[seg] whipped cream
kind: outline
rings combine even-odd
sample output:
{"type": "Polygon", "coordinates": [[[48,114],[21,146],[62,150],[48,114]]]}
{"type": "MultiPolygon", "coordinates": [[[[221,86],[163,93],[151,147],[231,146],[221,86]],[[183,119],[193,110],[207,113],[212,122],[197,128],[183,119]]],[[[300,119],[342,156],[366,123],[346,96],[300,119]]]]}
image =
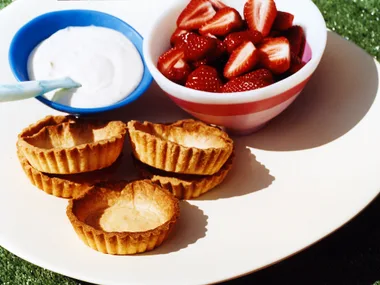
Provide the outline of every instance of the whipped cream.
{"type": "Polygon", "coordinates": [[[90,26],[86,27],[69,27],[58,31],[50,37],[39,44],[31,53],[28,60],[28,72],[30,80],[45,80],[69,77],[83,86],[76,89],[63,89],[50,92],[43,95],[48,99],[68,106],[80,108],[92,108],[109,106],[118,102],[126,97],[135,90],[142,78],[144,67],[140,54],[131,41],[118,31],[102,27],[90,26]]]}

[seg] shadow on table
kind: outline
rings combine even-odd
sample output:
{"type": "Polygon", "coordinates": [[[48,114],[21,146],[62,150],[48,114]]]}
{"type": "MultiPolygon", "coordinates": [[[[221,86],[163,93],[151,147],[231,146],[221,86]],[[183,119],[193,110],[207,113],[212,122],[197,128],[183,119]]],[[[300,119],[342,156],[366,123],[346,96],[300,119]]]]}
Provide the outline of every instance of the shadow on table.
{"type": "Polygon", "coordinates": [[[166,254],[178,251],[184,249],[198,241],[206,236],[207,228],[206,229],[207,224],[208,216],[205,215],[201,209],[194,205],[192,205],[185,201],[180,201],[180,209],[181,213],[177,224],[175,228],[168,239],[159,247],[153,251],[142,254],[145,255],[153,255],[166,254]]]}
{"type": "Polygon", "coordinates": [[[271,185],[275,179],[267,168],[257,160],[254,154],[252,154],[250,150],[244,142],[237,140],[235,143],[235,157],[233,167],[221,185],[213,189],[209,192],[196,199],[199,200],[213,200],[222,199],[246,195],[252,193],[265,189],[271,185]]]}
{"type": "Polygon", "coordinates": [[[379,77],[373,58],[358,47],[332,32],[328,32],[328,39],[325,53],[318,68],[303,92],[288,109],[270,122],[267,126],[257,133],[243,139],[249,146],[259,149],[274,151],[288,151],[308,149],[324,145],[337,139],[347,133],[361,121],[370,109],[378,91],[379,77]]]}

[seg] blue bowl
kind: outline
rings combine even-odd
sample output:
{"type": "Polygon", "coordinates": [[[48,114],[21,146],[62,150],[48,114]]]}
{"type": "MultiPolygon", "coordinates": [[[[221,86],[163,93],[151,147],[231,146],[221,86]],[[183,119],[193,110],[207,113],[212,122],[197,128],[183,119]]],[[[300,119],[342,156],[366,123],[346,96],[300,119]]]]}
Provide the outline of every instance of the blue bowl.
{"type": "Polygon", "coordinates": [[[109,111],[122,107],[134,101],[143,94],[152,82],[152,77],[144,61],[142,48],[143,42],[143,38],[136,30],[126,23],[118,18],[108,14],[96,11],[88,10],[65,10],[50,12],[37,17],[26,24],[16,33],[11,43],[9,53],[9,61],[12,72],[18,81],[29,81],[27,67],[28,57],[35,47],[42,41],[46,39],[59,30],[71,26],[97,26],[109,28],[120,32],[126,36],[136,47],[140,55],[144,65],[144,69],[143,76],[141,81],[134,91],[125,98],[115,104],[109,106],[96,108],[75,108],[51,101],[44,97],[40,96],[35,98],[51,108],[67,113],[79,115],[86,115],[109,111]]]}

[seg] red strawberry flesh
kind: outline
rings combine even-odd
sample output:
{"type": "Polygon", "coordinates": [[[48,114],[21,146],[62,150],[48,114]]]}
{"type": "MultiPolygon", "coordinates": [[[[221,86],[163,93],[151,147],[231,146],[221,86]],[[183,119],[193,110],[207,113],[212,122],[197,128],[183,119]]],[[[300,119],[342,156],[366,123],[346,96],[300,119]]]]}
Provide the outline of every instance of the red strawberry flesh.
{"type": "Polygon", "coordinates": [[[178,40],[180,40],[180,36],[184,34],[188,33],[188,31],[181,29],[177,28],[174,32],[171,37],[170,42],[173,47],[176,45],[177,45],[178,40]]]}
{"type": "Polygon", "coordinates": [[[290,44],[290,48],[291,52],[298,56],[302,58],[304,51],[306,40],[304,32],[301,26],[293,26],[285,32],[285,37],[289,40],[290,44]]]}
{"type": "Polygon", "coordinates": [[[233,31],[240,29],[243,25],[243,21],[238,11],[233,8],[227,7],[221,9],[216,13],[214,17],[205,23],[199,30],[200,34],[204,35],[209,34],[216,36],[224,36],[228,34],[233,31]]]}
{"type": "Polygon", "coordinates": [[[219,92],[223,84],[220,78],[219,78],[217,70],[214,68],[206,65],[202,65],[193,71],[188,77],[186,83],[185,87],[191,88],[197,90],[209,92],[219,92]]]}
{"type": "Polygon", "coordinates": [[[226,93],[242,92],[247,91],[253,90],[265,87],[271,84],[267,81],[263,79],[250,80],[240,77],[233,79],[225,84],[221,90],[221,92],[226,93]]]}
{"type": "Polygon", "coordinates": [[[222,9],[223,8],[228,7],[227,5],[220,0],[208,0],[216,10],[222,9]]]}
{"type": "Polygon", "coordinates": [[[198,29],[215,15],[216,13],[211,3],[207,0],[191,0],[190,2],[182,12],[177,20],[177,27],[186,30],[194,30],[198,29]]]}
{"type": "Polygon", "coordinates": [[[276,18],[273,24],[272,29],[279,31],[284,31],[288,29],[293,26],[294,15],[286,12],[278,11],[277,14],[276,18]]]}
{"type": "Polygon", "coordinates": [[[275,74],[280,74],[288,70],[290,66],[290,46],[288,40],[284,37],[279,37],[277,38],[266,38],[263,42],[259,47],[260,53],[260,61],[263,66],[268,69],[275,74]]]}
{"type": "Polygon", "coordinates": [[[245,31],[235,32],[228,35],[223,41],[226,46],[228,53],[232,53],[236,48],[246,41],[250,41],[255,45],[261,42],[263,38],[261,33],[257,31],[253,31],[247,30],[245,31]]]}
{"type": "Polygon", "coordinates": [[[216,40],[212,38],[208,37],[200,36],[194,33],[190,32],[191,33],[185,33],[179,36],[176,42],[177,44],[176,46],[183,49],[185,53],[185,59],[188,61],[196,61],[201,60],[205,58],[210,54],[215,51],[217,44],[216,40]]]}
{"type": "Polygon", "coordinates": [[[172,48],[159,57],[157,66],[161,73],[170,80],[177,83],[183,84],[185,81],[191,70],[188,64],[183,60],[185,55],[183,50],[175,48],[172,48]]]}
{"type": "Polygon", "coordinates": [[[259,59],[259,54],[253,43],[249,41],[246,41],[237,48],[231,55],[224,69],[224,76],[229,79],[243,74],[252,70],[257,63],[259,59]]]}
{"type": "Polygon", "coordinates": [[[274,21],[277,15],[277,9],[274,0],[248,0],[244,7],[244,16],[247,22],[249,29],[253,31],[260,31],[265,38],[270,32],[274,21]]]}

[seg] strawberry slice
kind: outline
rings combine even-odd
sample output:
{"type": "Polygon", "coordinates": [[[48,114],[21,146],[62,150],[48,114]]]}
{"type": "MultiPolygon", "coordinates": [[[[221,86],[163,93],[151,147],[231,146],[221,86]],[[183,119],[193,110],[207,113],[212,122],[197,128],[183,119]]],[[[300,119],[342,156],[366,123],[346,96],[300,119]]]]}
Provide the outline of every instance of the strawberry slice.
{"type": "Polygon", "coordinates": [[[191,71],[190,67],[184,60],[185,54],[183,50],[176,48],[172,48],[159,57],[157,66],[160,72],[166,77],[170,80],[177,83],[183,84],[191,71]]]}
{"type": "Polygon", "coordinates": [[[216,12],[211,3],[207,0],[191,0],[190,2],[182,12],[177,20],[177,27],[186,30],[194,30],[198,29],[209,20],[215,16],[216,12]]]}
{"type": "Polygon", "coordinates": [[[216,13],[214,17],[205,23],[199,30],[200,34],[204,35],[209,34],[216,36],[225,36],[233,31],[238,30],[243,26],[243,21],[239,13],[236,9],[230,7],[226,7],[221,9],[216,13]]]}
{"type": "Polygon", "coordinates": [[[177,28],[172,35],[170,39],[170,42],[173,47],[176,45],[177,45],[177,41],[180,40],[180,36],[184,34],[188,33],[188,31],[181,29],[177,28]]]}
{"type": "Polygon", "coordinates": [[[294,18],[294,15],[286,12],[278,11],[274,22],[272,26],[272,29],[280,31],[284,31],[292,27],[294,18]]]}
{"type": "Polygon", "coordinates": [[[271,84],[271,83],[263,79],[248,80],[242,77],[238,77],[238,78],[233,79],[228,82],[222,87],[221,92],[224,93],[228,93],[241,92],[253,90],[265,87],[271,84]]]}
{"type": "Polygon", "coordinates": [[[255,45],[261,42],[263,38],[261,33],[257,31],[253,31],[247,30],[246,31],[242,31],[229,34],[223,41],[227,49],[228,53],[231,53],[239,46],[245,41],[250,41],[255,45]]]}
{"type": "Polygon", "coordinates": [[[224,76],[227,78],[231,78],[236,77],[245,73],[253,69],[253,68],[257,63],[259,59],[259,53],[252,42],[246,41],[239,46],[231,55],[224,69],[224,76]]]}
{"type": "Polygon", "coordinates": [[[216,10],[222,9],[228,7],[227,5],[220,0],[208,0],[216,10]]]}
{"type": "Polygon", "coordinates": [[[291,52],[298,56],[302,58],[304,51],[306,40],[304,32],[301,26],[293,26],[285,32],[285,37],[289,40],[290,44],[290,48],[291,52]]]}
{"type": "Polygon", "coordinates": [[[246,20],[250,30],[255,31],[260,31],[265,38],[270,32],[273,23],[276,17],[277,13],[277,9],[274,0],[248,0],[244,7],[244,16],[246,20]]]}
{"type": "Polygon", "coordinates": [[[179,36],[176,42],[176,47],[184,49],[185,55],[185,60],[190,61],[197,61],[206,58],[210,54],[215,51],[217,44],[216,40],[212,38],[208,37],[200,36],[192,32],[188,32],[190,33],[185,33],[179,36]]]}
{"type": "Polygon", "coordinates": [[[261,68],[246,74],[242,76],[239,76],[242,78],[251,81],[259,80],[264,80],[271,84],[275,82],[274,81],[272,73],[267,69],[261,68]]]}
{"type": "Polygon", "coordinates": [[[192,89],[204,91],[209,92],[219,92],[223,84],[220,78],[219,78],[217,70],[214,68],[206,65],[202,65],[193,71],[188,77],[185,86],[192,89]]]}
{"type": "Polygon", "coordinates": [[[266,38],[259,47],[260,53],[260,61],[263,66],[268,69],[275,74],[280,74],[288,70],[290,66],[290,48],[289,41],[284,37],[280,37],[276,38],[266,38]]]}
{"type": "Polygon", "coordinates": [[[307,64],[301,60],[298,56],[292,53],[291,54],[291,63],[290,67],[288,71],[290,74],[294,74],[304,67],[307,64]]]}

